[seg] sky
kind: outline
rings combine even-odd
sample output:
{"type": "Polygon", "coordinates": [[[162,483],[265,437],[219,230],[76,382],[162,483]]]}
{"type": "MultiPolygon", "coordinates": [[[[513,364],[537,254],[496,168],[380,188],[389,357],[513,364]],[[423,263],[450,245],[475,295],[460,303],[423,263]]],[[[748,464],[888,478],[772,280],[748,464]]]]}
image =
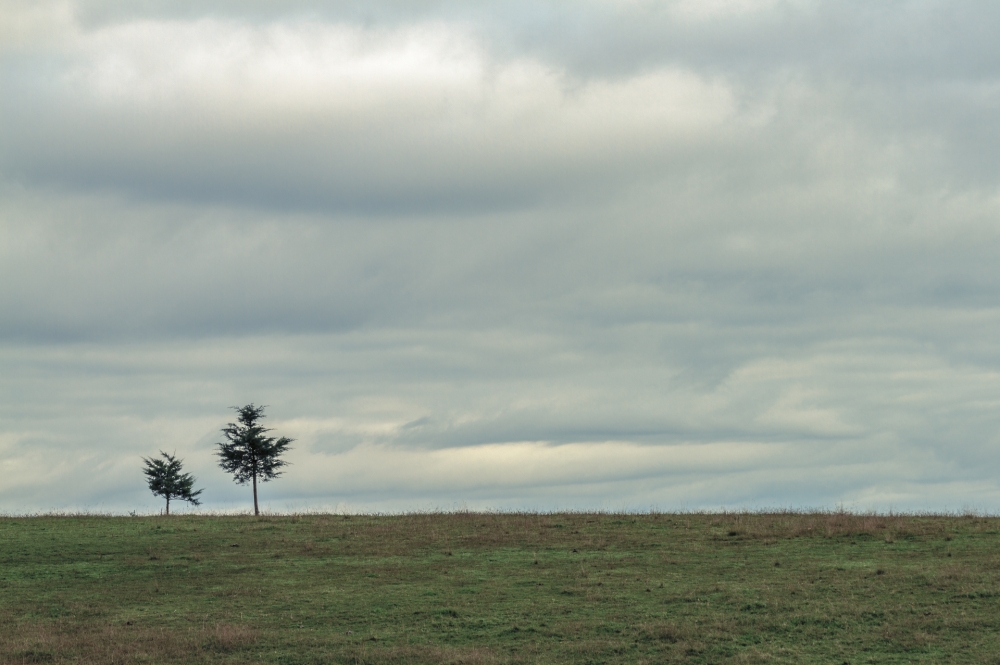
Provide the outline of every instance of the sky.
{"type": "Polygon", "coordinates": [[[219,469],[215,452],[236,405],[263,404],[274,435],[295,438],[284,475],[260,487],[261,508],[272,512],[478,510],[807,510],[1000,512],[1000,7],[973,1],[649,0],[316,2],[307,0],[0,0],[0,513],[160,511],[141,474],[142,457],[174,452],[204,490],[201,511],[249,511],[252,493],[219,469]]]}

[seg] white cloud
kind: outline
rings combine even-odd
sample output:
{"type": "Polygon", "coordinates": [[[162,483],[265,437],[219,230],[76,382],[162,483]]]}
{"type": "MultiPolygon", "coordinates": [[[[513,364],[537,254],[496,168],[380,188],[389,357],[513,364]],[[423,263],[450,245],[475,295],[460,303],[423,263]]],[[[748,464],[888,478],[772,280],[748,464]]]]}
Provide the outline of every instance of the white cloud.
{"type": "Polygon", "coordinates": [[[17,176],[40,182],[88,183],[133,194],[152,187],[168,198],[206,197],[231,202],[262,195],[277,203],[336,208],[387,199],[404,206],[429,198],[449,207],[448,197],[464,198],[463,189],[493,206],[560,190],[577,191],[588,184],[654,168],[669,153],[714,140],[739,128],[734,95],[724,80],[669,66],[619,80],[579,80],[550,65],[533,59],[496,60],[461,26],[434,23],[388,29],[366,29],[344,24],[282,23],[263,26],[204,18],[194,22],[139,21],[77,32],[67,38],[60,56],[72,63],[62,74],[37,86],[22,87],[17,106],[8,108],[14,133],[8,142],[6,165],[17,176]]]}
{"type": "Polygon", "coordinates": [[[961,3],[948,5],[954,31],[937,30],[940,7],[909,5],[903,13],[839,3],[700,3],[682,20],[683,5],[583,3],[539,12],[537,5],[373,6],[368,17],[306,1],[246,7],[175,3],[0,4],[0,113],[0,466],[15,481],[0,490],[0,510],[88,507],[158,509],[143,484],[137,460],[158,450],[178,451],[205,487],[209,507],[245,507],[247,494],[217,469],[211,451],[232,404],[266,403],[276,432],[297,438],[290,468],[263,496],[274,507],[615,507],[826,506],[996,509],[1000,361],[997,257],[1000,166],[994,133],[995,49],[990,14],[961,3]]]}
{"type": "Polygon", "coordinates": [[[687,20],[703,21],[724,18],[744,18],[758,14],[770,12],[788,3],[777,0],[679,0],[669,5],[672,14],[682,19],[687,20]]]}

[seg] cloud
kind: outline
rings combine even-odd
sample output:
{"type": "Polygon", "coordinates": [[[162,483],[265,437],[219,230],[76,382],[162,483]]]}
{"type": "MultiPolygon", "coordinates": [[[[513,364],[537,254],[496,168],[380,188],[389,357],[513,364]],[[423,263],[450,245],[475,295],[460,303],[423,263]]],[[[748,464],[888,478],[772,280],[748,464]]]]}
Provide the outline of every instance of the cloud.
{"type": "Polygon", "coordinates": [[[207,508],[243,507],[247,494],[216,469],[212,448],[233,404],[265,403],[275,431],[297,439],[287,474],[263,492],[272,508],[603,508],[785,506],[995,510],[999,383],[998,194],[994,13],[963,3],[879,7],[838,3],[368,3],[363,9],[301,3],[94,3],[0,4],[0,430],[1,510],[158,508],[143,486],[138,459],[159,449],[178,452],[205,487],[207,508]]]}
{"type": "Polygon", "coordinates": [[[575,80],[562,71],[530,59],[497,62],[460,27],[431,23],[386,30],[336,24],[284,23],[261,26],[203,18],[194,22],[142,21],[67,34],[60,57],[72,63],[51,76],[15,82],[4,111],[11,130],[3,152],[6,171],[20,179],[175,200],[324,210],[407,211],[519,207],[552,196],[578,195],[590,186],[603,188],[657,166],[667,154],[687,151],[735,128],[734,98],[724,82],[671,66],[623,80],[575,80]]]}

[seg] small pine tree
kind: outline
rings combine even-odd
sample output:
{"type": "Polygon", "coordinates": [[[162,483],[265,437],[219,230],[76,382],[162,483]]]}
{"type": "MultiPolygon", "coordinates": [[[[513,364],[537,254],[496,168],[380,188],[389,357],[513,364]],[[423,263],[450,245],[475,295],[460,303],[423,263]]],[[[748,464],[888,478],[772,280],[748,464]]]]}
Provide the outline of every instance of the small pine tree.
{"type": "Polygon", "coordinates": [[[220,459],[220,467],[233,475],[236,483],[240,484],[253,483],[254,514],[259,516],[257,481],[266,482],[282,474],[279,469],[288,463],[278,458],[287,451],[293,439],[282,437],[278,439],[264,435],[271,430],[257,423],[263,416],[264,406],[256,406],[252,403],[243,407],[232,407],[238,414],[237,423],[230,423],[221,431],[228,442],[218,442],[219,450],[216,454],[220,459]]]}
{"type": "Polygon", "coordinates": [[[173,456],[161,451],[162,459],[152,458],[143,458],[145,465],[143,472],[147,477],[150,490],[156,495],[166,497],[166,515],[169,515],[169,505],[172,498],[180,499],[199,506],[201,501],[197,498],[203,490],[193,490],[195,479],[189,474],[181,474],[182,462],[173,456]]]}

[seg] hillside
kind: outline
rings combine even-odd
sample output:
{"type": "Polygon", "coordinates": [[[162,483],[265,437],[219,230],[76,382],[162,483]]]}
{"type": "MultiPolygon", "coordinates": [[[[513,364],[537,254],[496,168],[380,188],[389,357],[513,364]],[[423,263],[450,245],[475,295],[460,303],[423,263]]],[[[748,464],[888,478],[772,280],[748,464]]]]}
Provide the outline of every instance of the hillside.
{"type": "Polygon", "coordinates": [[[305,516],[40,517],[0,518],[0,663],[664,663],[1000,663],[1000,519],[979,517],[873,516],[842,514],[491,514],[461,513],[394,516],[309,515],[305,516]]]}

